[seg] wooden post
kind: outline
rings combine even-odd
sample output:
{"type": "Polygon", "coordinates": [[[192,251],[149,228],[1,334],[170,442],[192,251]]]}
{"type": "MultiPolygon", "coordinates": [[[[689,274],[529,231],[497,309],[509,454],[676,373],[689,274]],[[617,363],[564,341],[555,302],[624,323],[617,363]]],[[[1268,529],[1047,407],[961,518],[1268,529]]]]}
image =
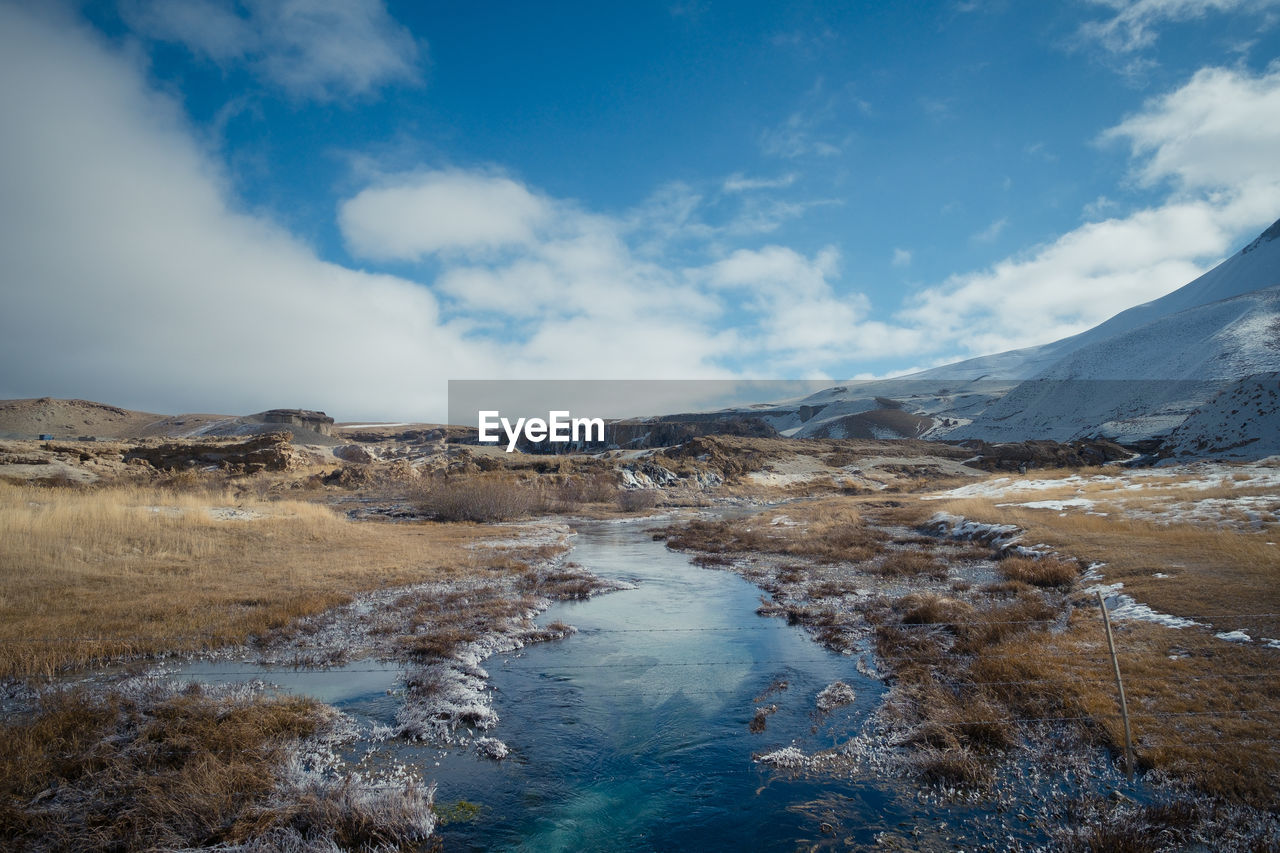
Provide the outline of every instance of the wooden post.
{"type": "Polygon", "coordinates": [[[1123,722],[1126,754],[1126,774],[1131,780],[1134,770],[1134,759],[1135,753],[1132,740],[1131,731],[1126,699],[1110,622],[1104,599],[1101,591],[1097,591],[1098,602],[1101,610],[1116,683],[1118,691],[1120,708],[1123,722]]]}

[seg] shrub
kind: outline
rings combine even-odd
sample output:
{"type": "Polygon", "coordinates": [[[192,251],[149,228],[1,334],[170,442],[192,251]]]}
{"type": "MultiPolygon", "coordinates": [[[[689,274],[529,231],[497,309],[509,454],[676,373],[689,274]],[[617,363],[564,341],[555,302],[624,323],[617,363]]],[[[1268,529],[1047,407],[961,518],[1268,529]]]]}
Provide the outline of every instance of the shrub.
{"type": "Polygon", "coordinates": [[[1038,593],[1022,593],[1017,599],[1004,604],[991,606],[976,612],[960,633],[954,650],[966,654],[975,654],[1012,636],[1028,632],[1045,630],[1058,618],[1058,612],[1041,598],[1038,593]]]}
{"type": "Polygon", "coordinates": [[[913,593],[898,600],[894,607],[902,612],[901,623],[906,624],[937,624],[955,627],[966,622],[972,617],[974,611],[972,606],[955,598],[928,593],[913,593]]]}
{"type": "Polygon", "coordinates": [[[573,475],[560,479],[541,490],[541,508],[548,511],[559,512],[573,511],[583,504],[605,503],[617,499],[620,495],[612,477],[602,471],[583,475],[573,475]]]}
{"type": "Polygon", "coordinates": [[[934,784],[967,788],[979,788],[989,783],[994,775],[992,769],[962,747],[950,749],[925,749],[917,759],[918,771],[923,779],[934,784]]]}
{"type": "Polygon", "coordinates": [[[939,579],[945,578],[947,574],[947,567],[930,554],[914,550],[901,550],[891,552],[872,570],[884,576],[912,576],[926,574],[939,579]]]}
{"type": "Polygon", "coordinates": [[[511,477],[498,474],[483,474],[478,476],[432,482],[423,487],[417,499],[418,509],[443,521],[462,521],[483,522],[506,521],[526,515],[541,504],[541,497],[536,487],[511,477]]]}
{"type": "Polygon", "coordinates": [[[658,494],[651,490],[625,490],[617,493],[617,502],[620,509],[625,512],[636,512],[651,509],[658,504],[658,494]]]}

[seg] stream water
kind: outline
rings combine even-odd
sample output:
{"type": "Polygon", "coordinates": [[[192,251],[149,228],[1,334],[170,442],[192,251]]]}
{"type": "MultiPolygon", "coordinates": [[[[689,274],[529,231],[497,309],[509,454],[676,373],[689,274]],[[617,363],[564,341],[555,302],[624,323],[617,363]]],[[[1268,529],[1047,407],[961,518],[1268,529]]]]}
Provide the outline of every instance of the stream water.
{"type": "MultiPolygon", "coordinates": [[[[817,828],[812,818],[792,809],[825,793],[815,783],[787,780],[752,760],[752,755],[795,744],[807,750],[830,746],[876,703],[882,687],[858,674],[852,659],[824,651],[795,627],[755,615],[760,590],[731,573],[698,568],[647,535],[642,524],[581,524],[572,557],[598,575],[635,584],[637,588],[551,608],[543,617],[576,625],[580,632],[566,641],[529,647],[518,657],[489,663],[501,723],[492,733],[512,747],[513,756],[499,764],[457,755],[437,769],[441,800],[463,799],[483,805],[479,820],[445,826],[441,831],[446,849],[582,850],[587,849],[753,849],[786,846],[817,828]],[[817,713],[815,694],[838,678],[855,687],[859,700],[826,716],[817,713]],[[758,706],[778,706],[760,734],[747,729],[758,706]],[[779,681],[788,685],[754,702],[779,681]]],[[[877,813],[889,806],[885,796],[869,789],[858,792],[877,813]]]]}
{"type": "MultiPolygon", "coordinates": [[[[937,829],[975,809],[930,807],[882,776],[813,780],[759,763],[753,757],[794,744],[807,754],[846,740],[879,702],[885,687],[857,673],[854,659],[826,651],[797,627],[756,615],[761,591],[733,573],[700,568],[651,538],[643,522],[579,522],[572,558],[601,577],[629,582],[635,588],[549,608],[540,622],[563,621],[578,627],[578,634],[486,661],[500,723],[486,734],[506,742],[512,753],[501,762],[479,757],[474,750],[396,743],[379,747],[438,783],[437,803],[446,814],[463,812],[455,804],[466,803],[471,819],[442,823],[439,833],[444,850],[726,850],[806,848],[823,841],[871,846],[883,830],[911,837],[913,828],[937,829]],[[824,715],[816,706],[817,693],[837,679],[855,688],[857,701],[824,715]],[[748,730],[757,708],[775,706],[762,732],[748,730]]],[[[345,668],[299,672],[253,670],[242,664],[192,664],[182,674],[202,681],[256,676],[327,701],[369,723],[390,723],[396,713],[398,668],[362,661],[345,668]]]]}

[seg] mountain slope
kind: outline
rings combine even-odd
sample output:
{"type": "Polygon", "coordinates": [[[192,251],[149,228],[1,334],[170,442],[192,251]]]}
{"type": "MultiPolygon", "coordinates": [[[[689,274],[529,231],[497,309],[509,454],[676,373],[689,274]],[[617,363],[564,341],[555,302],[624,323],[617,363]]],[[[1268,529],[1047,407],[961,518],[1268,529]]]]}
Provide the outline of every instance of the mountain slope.
{"type": "Polygon", "coordinates": [[[1280,284],[1280,219],[1257,238],[1234,255],[1188,284],[1158,299],[1127,309],[1095,327],[1073,336],[1043,345],[974,358],[914,374],[908,378],[924,380],[945,379],[1028,379],[1040,374],[1071,353],[1138,329],[1166,316],[1280,284]]]}
{"type": "Polygon", "coordinates": [[[1201,407],[1171,432],[1162,449],[1163,456],[1178,458],[1212,455],[1217,457],[1251,459],[1280,454],[1280,373],[1267,373],[1245,377],[1231,384],[1208,403],[1201,407]]]}
{"type": "Polygon", "coordinates": [[[1238,378],[1280,369],[1280,285],[1165,316],[1129,332],[1080,348],[995,401],[979,418],[949,434],[953,438],[979,437],[992,441],[1043,438],[1062,440],[1095,434],[1134,441],[1168,432],[1238,378]]]}

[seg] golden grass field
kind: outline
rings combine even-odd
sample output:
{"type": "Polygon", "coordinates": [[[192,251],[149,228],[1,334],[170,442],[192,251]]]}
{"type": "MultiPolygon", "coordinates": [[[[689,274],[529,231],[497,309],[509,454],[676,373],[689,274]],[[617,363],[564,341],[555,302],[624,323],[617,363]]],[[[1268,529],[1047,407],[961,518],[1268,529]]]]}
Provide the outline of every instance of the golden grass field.
{"type": "MultiPolygon", "coordinates": [[[[998,498],[907,501],[893,512],[895,522],[919,523],[940,511],[983,522],[1015,525],[1023,530],[1022,543],[1044,543],[1059,553],[1087,564],[1101,563],[1102,584],[1123,583],[1123,591],[1157,611],[1206,623],[1208,627],[1171,628],[1145,621],[1124,620],[1113,623],[1132,721],[1139,766],[1166,770],[1197,785],[1201,790],[1273,810],[1280,802],[1280,650],[1225,641],[1213,634],[1244,628],[1252,638],[1280,638],[1280,548],[1276,530],[1131,518],[1113,506],[1107,516],[996,504],[1076,494],[1074,487],[998,498]]],[[[1010,707],[1029,717],[1071,711],[1094,719],[1116,751],[1124,745],[1118,703],[1096,598],[1076,592],[1068,631],[1022,636],[991,649],[973,664],[972,675],[978,681],[1039,683],[998,688],[1010,707]]],[[[1188,495],[1175,481],[1161,488],[1124,496],[1130,510],[1188,495]]],[[[1236,497],[1239,493],[1229,488],[1194,491],[1194,497],[1236,497]]],[[[1093,484],[1090,496],[1122,487],[1093,484]]]]}
{"type": "Polygon", "coordinates": [[[0,483],[0,662],[0,677],[43,676],[120,657],[215,647],[238,642],[343,603],[360,590],[456,576],[475,569],[486,558],[470,544],[505,533],[502,528],[464,523],[413,525],[350,521],[326,505],[307,501],[236,497],[219,489],[194,491],[142,486],[116,486],[93,489],[41,488],[0,483]]]}

